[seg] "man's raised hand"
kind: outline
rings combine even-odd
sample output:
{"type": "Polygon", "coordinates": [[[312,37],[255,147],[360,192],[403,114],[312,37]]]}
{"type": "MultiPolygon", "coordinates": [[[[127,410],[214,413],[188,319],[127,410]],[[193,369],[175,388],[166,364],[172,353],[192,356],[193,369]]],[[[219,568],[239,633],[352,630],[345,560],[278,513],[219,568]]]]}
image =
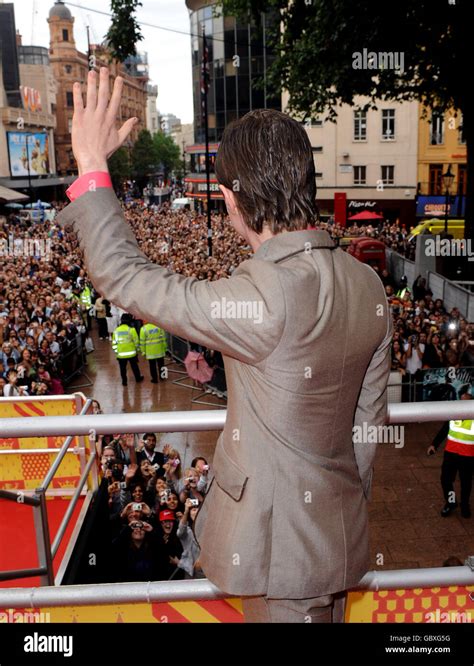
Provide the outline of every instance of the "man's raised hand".
{"type": "Polygon", "coordinates": [[[86,106],[84,107],[80,83],[75,82],[73,88],[74,112],[72,126],[72,149],[78,165],[79,175],[93,171],[108,171],[107,160],[123,143],[139,119],[130,117],[118,130],[116,126],[116,117],[119,111],[123,85],[123,78],[119,77],[115,79],[112,95],[109,103],[109,69],[102,66],[99,77],[99,87],[97,91],[97,73],[93,70],[89,70],[87,85],[86,106]]]}

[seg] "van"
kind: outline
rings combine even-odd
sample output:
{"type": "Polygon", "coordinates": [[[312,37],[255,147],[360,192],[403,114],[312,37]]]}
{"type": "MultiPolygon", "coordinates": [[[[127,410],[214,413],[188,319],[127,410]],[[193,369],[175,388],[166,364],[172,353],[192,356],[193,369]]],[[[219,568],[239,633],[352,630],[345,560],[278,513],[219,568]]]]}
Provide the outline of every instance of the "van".
{"type": "MultiPolygon", "coordinates": [[[[434,218],[423,221],[411,230],[408,240],[410,241],[423,232],[428,229],[433,235],[438,235],[443,232],[444,232],[445,226],[444,218],[434,218]]],[[[464,239],[464,220],[458,219],[448,219],[448,233],[457,239],[464,239]]]]}
{"type": "Polygon", "coordinates": [[[171,210],[179,210],[184,209],[191,210],[192,206],[191,207],[192,201],[190,198],[177,198],[175,199],[174,199],[171,205],[171,210]]]}

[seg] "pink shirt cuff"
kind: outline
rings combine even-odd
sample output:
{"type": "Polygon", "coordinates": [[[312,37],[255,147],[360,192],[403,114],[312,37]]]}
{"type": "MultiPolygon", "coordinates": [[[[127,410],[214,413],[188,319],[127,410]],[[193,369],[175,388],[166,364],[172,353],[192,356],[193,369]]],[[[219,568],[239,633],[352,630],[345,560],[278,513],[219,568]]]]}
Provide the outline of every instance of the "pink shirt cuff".
{"type": "Polygon", "coordinates": [[[66,191],[66,194],[71,202],[78,198],[87,192],[94,191],[98,188],[112,188],[112,182],[109,173],[104,171],[96,171],[87,173],[76,179],[66,191]]]}

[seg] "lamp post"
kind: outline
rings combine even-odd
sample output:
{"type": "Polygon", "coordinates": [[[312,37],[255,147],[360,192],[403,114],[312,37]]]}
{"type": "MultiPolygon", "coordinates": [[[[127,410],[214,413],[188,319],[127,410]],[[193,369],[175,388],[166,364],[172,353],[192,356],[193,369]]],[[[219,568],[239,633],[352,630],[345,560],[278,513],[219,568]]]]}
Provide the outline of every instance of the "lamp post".
{"type": "Polygon", "coordinates": [[[449,199],[450,189],[453,183],[455,175],[451,171],[451,164],[449,164],[447,171],[442,176],[443,183],[445,190],[445,220],[444,229],[446,236],[448,233],[448,213],[449,199]]]}

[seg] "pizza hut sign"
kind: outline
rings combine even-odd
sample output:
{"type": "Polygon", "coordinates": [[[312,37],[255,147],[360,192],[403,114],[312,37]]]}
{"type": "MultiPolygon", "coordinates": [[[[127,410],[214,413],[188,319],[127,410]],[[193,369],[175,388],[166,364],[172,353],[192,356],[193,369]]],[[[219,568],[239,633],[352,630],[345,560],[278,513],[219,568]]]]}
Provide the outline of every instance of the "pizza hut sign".
{"type": "Polygon", "coordinates": [[[348,202],[348,207],[351,208],[368,208],[375,207],[376,203],[375,201],[354,201],[352,200],[348,202]]]}

